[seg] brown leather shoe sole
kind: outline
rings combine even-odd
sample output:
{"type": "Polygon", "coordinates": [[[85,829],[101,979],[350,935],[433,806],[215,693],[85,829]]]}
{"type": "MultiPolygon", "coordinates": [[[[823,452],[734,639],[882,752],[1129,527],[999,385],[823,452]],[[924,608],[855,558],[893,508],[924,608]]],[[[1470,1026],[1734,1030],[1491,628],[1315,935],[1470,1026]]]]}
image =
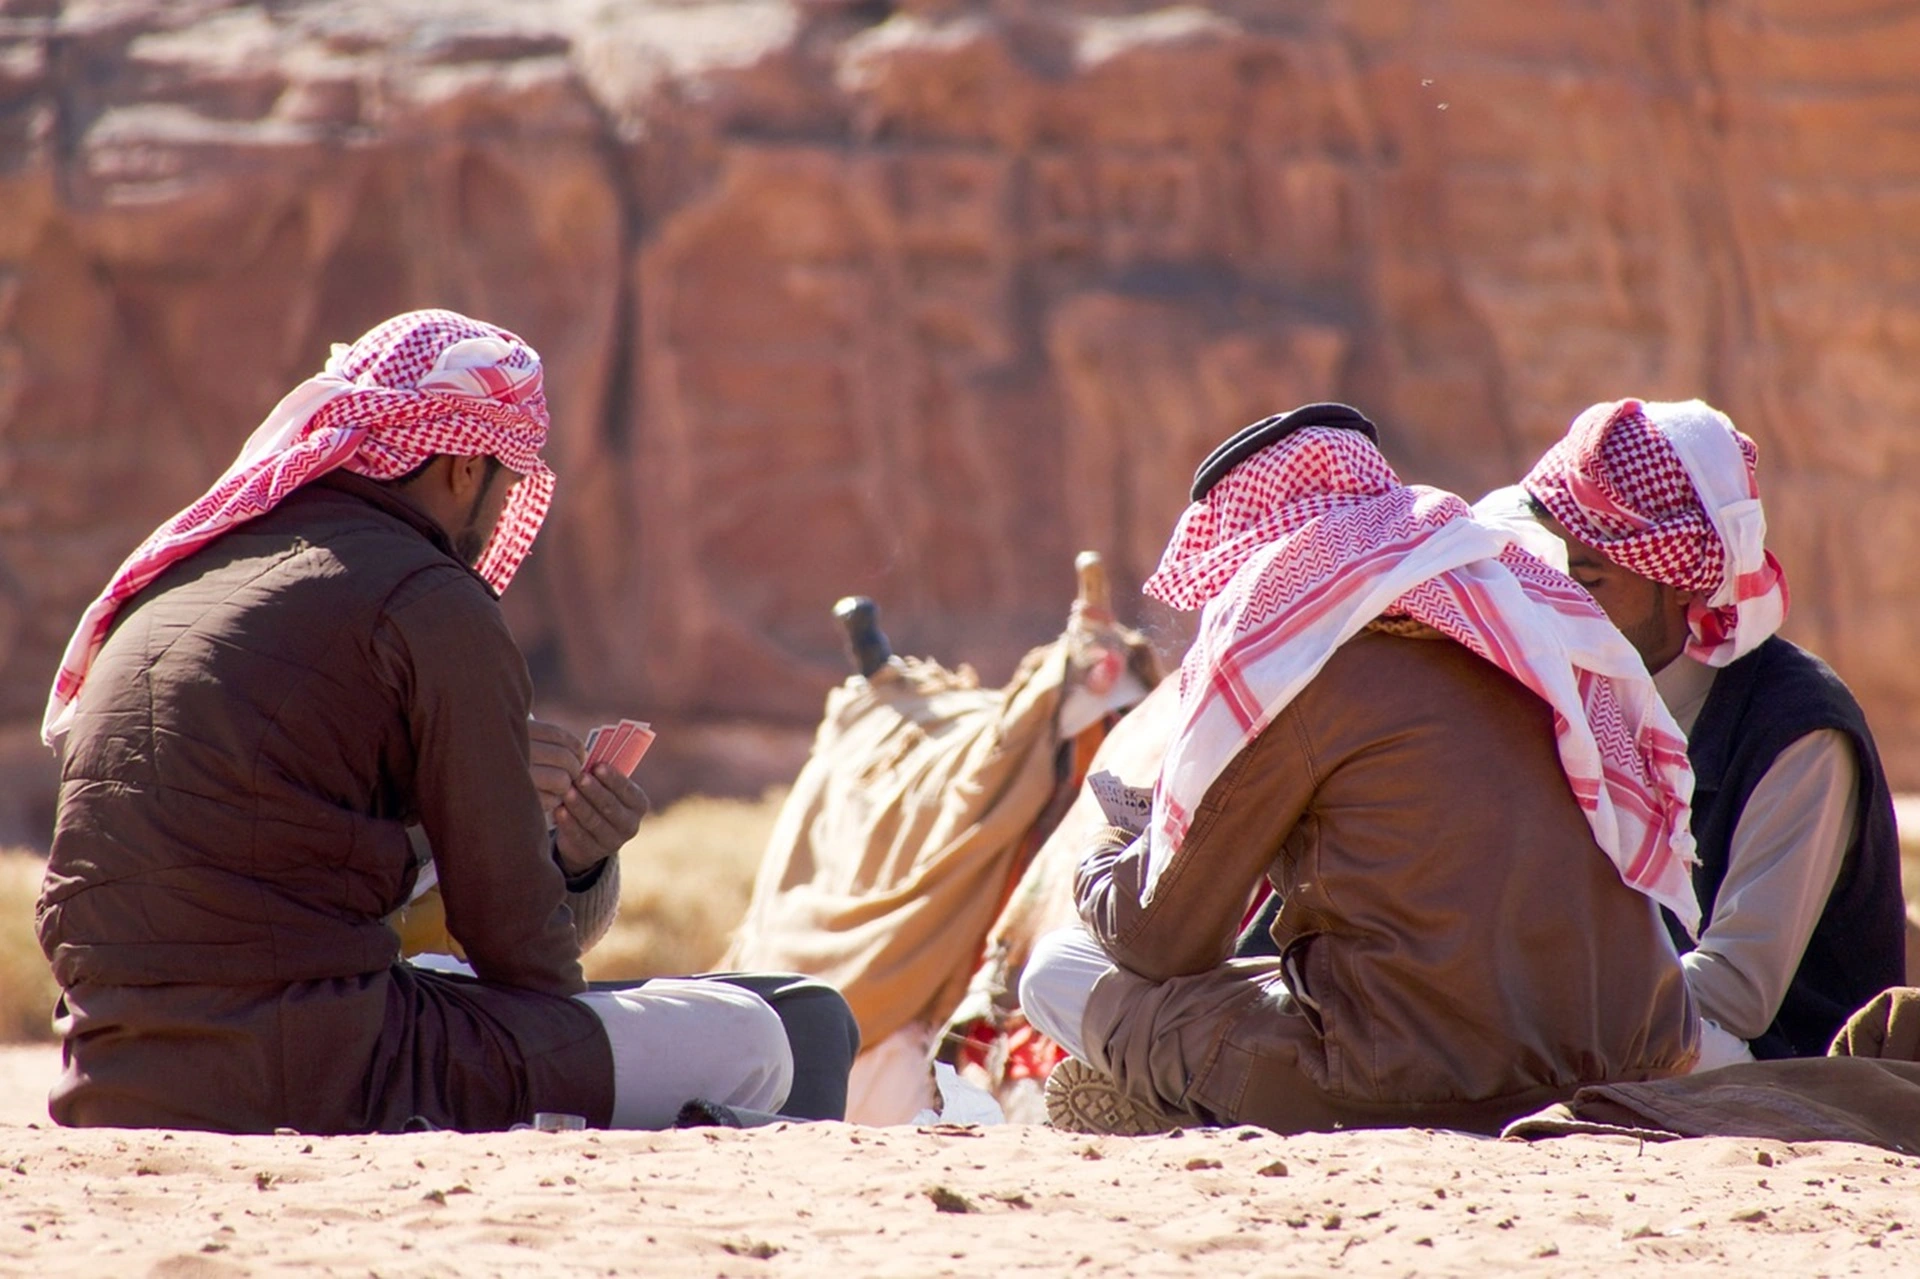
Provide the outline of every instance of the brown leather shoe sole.
{"type": "Polygon", "coordinates": [[[1100,1135],[1141,1136],[1160,1134],[1197,1125],[1197,1121],[1174,1115],[1126,1096],[1112,1080],[1079,1059],[1069,1058],[1060,1062],[1050,1074],[1044,1093],[1049,1127],[1067,1131],[1100,1135]]]}

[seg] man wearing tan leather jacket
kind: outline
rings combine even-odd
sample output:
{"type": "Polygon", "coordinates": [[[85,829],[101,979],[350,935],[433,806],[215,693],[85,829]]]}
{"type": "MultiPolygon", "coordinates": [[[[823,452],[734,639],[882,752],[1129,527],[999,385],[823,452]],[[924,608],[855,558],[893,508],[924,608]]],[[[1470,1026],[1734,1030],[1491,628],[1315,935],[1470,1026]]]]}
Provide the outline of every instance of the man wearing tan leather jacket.
{"type": "Polygon", "coordinates": [[[1072,1054],[1049,1085],[1052,1122],[1091,1131],[1147,1132],[1182,1123],[1252,1123],[1287,1132],[1354,1126],[1438,1125],[1488,1131],[1588,1084],[1683,1074],[1697,1056],[1698,1020],[1658,906],[1692,922],[1685,745],[1633,652],[1579,588],[1474,519],[1456,496],[1400,484],[1377,450],[1373,425],[1347,406],[1315,405],[1248,427],[1206,462],[1148,594],[1203,615],[1180,681],[1181,704],[1145,832],[1111,829],[1086,856],[1075,885],[1083,927],[1043,938],[1022,985],[1023,1008],[1072,1054]],[[1282,902],[1273,930],[1279,958],[1232,959],[1240,926],[1269,886],[1282,902]]]}

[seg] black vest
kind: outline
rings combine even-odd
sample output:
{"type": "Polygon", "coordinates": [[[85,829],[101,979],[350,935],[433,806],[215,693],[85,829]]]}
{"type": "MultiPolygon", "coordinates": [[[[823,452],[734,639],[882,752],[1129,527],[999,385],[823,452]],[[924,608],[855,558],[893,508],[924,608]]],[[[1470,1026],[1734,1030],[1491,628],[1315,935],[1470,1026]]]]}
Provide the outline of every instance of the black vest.
{"type": "MultiPolygon", "coordinates": [[[[1821,1056],[1845,1019],[1884,989],[1905,983],[1905,918],[1898,843],[1891,796],[1864,714],[1843,682],[1824,662],[1782,638],[1774,637],[1718,672],[1689,739],[1689,755],[1697,778],[1691,824],[1700,860],[1693,877],[1706,925],[1727,870],[1731,837],[1753,790],[1781,752],[1810,731],[1836,729],[1851,741],[1859,771],[1859,811],[1854,836],[1844,855],[1841,871],[1772,1025],[1749,1045],[1757,1058],[1821,1056]]],[[[1693,945],[1669,916],[1669,925],[1683,951],[1693,945]]]]}

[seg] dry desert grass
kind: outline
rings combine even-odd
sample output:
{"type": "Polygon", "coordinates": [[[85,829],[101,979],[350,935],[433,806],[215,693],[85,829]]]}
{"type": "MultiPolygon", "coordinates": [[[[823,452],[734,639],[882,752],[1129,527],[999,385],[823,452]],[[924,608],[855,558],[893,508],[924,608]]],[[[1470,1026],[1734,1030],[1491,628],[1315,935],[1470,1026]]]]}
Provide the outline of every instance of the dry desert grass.
{"type": "Polygon", "coordinates": [[[688,797],[647,818],[623,852],[621,910],[612,930],[586,958],[587,976],[594,980],[632,979],[710,970],[718,963],[746,909],[759,863],[785,791],[771,790],[758,800],[688,797]]]}
{"type": "MultiPolygon", "coordinates": [[[[777,789],[756,800],[688,797],[649,817],[622,853],[622,910],[612,930],[586,959],[589,978],[607,980],[693,972],[712,968],[726,949],[732,929],[744,915],[758,863],[783,795],[777,789]]],[[[57,992],[33,930],[33,907],[40,885],[42,858],[28,849],[0,850],[0,1042],[51,1040],[50,1016],[57,992]]]]}
{"type": "Polygon", "coordinates": [[[58,993],[34,932],[33,909],[39,889],[43,862],[41,857],[27,849],[0,849],[0,1042],[52,1040],[51,1012],[58,993]]]}

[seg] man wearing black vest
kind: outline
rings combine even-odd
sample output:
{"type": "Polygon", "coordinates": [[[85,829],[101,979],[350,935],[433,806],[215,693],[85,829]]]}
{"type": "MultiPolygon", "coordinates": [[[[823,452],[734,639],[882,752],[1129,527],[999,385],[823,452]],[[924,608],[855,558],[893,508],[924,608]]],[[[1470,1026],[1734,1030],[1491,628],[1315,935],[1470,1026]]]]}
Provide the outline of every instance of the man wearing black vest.
{"type": "Polygon", "coordinates": [[[1845,1018],[1884,989],[1904,982],[1904,907],[1891,796],[1864,714],[1843,682],[1818,658],[1774,634],[1785,617],[1788,591],[1779,564],[1764,548],[1765,524],[1754,475],[1757,448],[1725,415],[1702,402],[1663,403],[1626,400],[1595,405],[1540,460],[1519,486],[1536,519],[1566,546],[1568,568],[1640,652],[1664,701],[1688,736],[1696,786],[1691,823],[1700,859],[1693,875],[1704,918],[1696,946],[1675,926],[1690,987],[1705,1019],[1702,1068],[1746,1059],[1822,1055],[1845,1018]]]}

